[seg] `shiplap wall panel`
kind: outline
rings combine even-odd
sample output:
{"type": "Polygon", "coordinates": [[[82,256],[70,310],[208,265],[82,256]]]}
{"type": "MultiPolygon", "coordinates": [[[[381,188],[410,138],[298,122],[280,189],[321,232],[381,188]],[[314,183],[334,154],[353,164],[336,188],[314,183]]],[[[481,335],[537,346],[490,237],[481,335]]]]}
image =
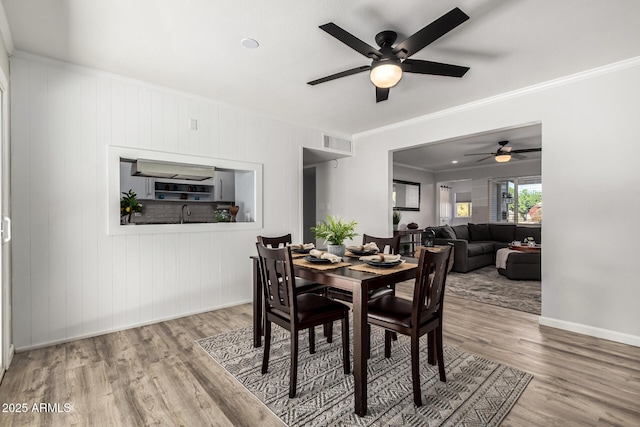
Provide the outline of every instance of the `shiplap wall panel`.
{"type": "MultiPolygon", "coordinates": [[[[46,186],[43,192],[44,183],[48,182],[47,176],[48,172],[47,156],[48,152],[48,122],[46,97],[47,91],[47,76],[45,67],[30,67],[29,74],[31,83],[29,97],[30,112],[30,138],[39,142],[30,150],[29,167],[31,184],[29,188],[29,204],[31,208],[29,212],[30,242],[29,246],[31,259],[38,268],[31,268],[31,280],[32,316],[36,322],[31,323],[36,325],[38,316],[48,316],[48,301],[49,297],[48,274],[49,259],[47,250],[48,242],[48,209],[34,209],[46,193],[46,186]],[[35,123],[43,123],[42,126],[34,126],[35,123]]],[[[33,340],[42,340],[48,338],[48,324],[41,328],[33,328],[32,333],[33,340]]]]}
{"type": "Polygon", "coordinates": [[[196,312],[244,302],[252,298],[251,284],[252,272],[249,256],[255,252],[255,234],[298,233],[301,172],[300,147],[320,148],[321,132],[282,123],[252,112],[195,96],[32,56],[12,57],[12,204],[14,212],[13,271],[13,323],[16,348],[25,349],[121,329],[196,312]],[[264,230],[107,236],[107,145],[115,145],[259,163],[263,164],[264,230]],[[190,128],[190,119],[197,119],[197,131],[190,128]]]}
{"type": "Polygon", "coordinates": [[[48,174],[42,183],[48,188],[47,204],[41,208],[48,211],[49,232],[48,237],[49,268],[48,272],[49,280],[49,298],[48,302],[49,324],[49,339],[54,340],[64,339],[67,335],[67,329],[66,308],[67,304],[66,293],[66,270],[67,254],[59,247],[65,240],[67,233],[65,220],[67,204],[55,202],[61,200],[69,200],[69,190],[63,180],[66,167],[66,99],[65,95],[66,79],[65,74],[54,68],[47,73],[48,81],[48,139],[47,143],[50,148],[50,155],[48,161],[48,174]],[[49,310],[51,306],[64,308],[60,310],[49,310]]]}

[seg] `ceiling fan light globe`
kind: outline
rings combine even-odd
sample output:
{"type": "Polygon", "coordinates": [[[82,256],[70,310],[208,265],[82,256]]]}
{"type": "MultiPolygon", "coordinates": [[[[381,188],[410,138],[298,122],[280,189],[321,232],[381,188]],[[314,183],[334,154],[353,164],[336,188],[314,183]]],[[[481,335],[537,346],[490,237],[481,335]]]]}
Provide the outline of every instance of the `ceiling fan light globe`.
{"type": "Polygon", "coordinates": [[[402,70],[399,64],[395,62],[382,62],[377,64],[372,65],[370,73],[370,80],[377,88],[390,88],[395,86],[402,79],[402,70]]]}
{"type": "Polygon", "coordinates": [[[507,162],[511,160],[511,155],[507,153],[503,153],[495,156],[496,163],[497,162],[502,163],[507,162]]]}

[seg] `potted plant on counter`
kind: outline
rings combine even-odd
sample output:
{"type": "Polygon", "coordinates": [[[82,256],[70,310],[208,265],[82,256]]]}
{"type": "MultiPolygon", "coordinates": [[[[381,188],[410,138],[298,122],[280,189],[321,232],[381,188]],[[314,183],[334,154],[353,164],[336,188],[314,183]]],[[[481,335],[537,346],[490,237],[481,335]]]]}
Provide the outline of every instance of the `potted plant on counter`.
{"type": "Polygon", "coordinates": [[[397,230],[402,216],[401,212],[399,210],[395,209],[392,214],[393,228],[395,230],[397,230]]]}
{"type": "Polygon", "coordinates": [[[352,238],[358,235],[355,231],[357,223],[356,221],[346,221],[338,217],[334,217],[328,214],[327,221],[318,222],[315,227],[311,227],[311,231],[315,234],[316,238],[323,239],[327,245],[327,251],[338,256],[343,257],[345,252],[345,248],[344,241],[352,238]]]}
{"type": "Polygon", "coordinates": [[[122,192],[123,196],[121,199],[120,208],[120,213],[123,220],[126,216],[126,222],[130,224],[132,214],[136,212],[141,212],[143,205],[137,201],[137,194],[131,189],[127,192],[122,192]]]}

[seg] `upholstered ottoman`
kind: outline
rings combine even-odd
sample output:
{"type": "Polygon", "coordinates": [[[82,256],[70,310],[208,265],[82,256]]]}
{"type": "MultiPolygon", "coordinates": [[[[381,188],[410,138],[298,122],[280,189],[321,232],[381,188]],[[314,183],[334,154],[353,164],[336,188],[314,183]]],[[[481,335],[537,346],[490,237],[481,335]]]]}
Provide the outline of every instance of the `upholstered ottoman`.
{"type": "Polygon", "coordinates": [[[498,267],[498,273],[512,280],[541,280],[541,253],[522,252],[512,251],[508,251],[505,268],[498,267]]]}

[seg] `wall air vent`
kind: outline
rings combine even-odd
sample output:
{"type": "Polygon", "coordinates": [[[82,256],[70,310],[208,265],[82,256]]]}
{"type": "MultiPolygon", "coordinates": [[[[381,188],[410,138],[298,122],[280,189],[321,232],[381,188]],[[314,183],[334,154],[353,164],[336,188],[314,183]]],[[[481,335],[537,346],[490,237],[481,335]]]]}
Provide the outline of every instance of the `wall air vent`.
{"type": "Polygon", "coordinates": [[[343,139],[327,135],[324,135],[323,144],[324,148],[338,151],[346,153],[352,154],[352,142],[348,140],[343,139]]]}

